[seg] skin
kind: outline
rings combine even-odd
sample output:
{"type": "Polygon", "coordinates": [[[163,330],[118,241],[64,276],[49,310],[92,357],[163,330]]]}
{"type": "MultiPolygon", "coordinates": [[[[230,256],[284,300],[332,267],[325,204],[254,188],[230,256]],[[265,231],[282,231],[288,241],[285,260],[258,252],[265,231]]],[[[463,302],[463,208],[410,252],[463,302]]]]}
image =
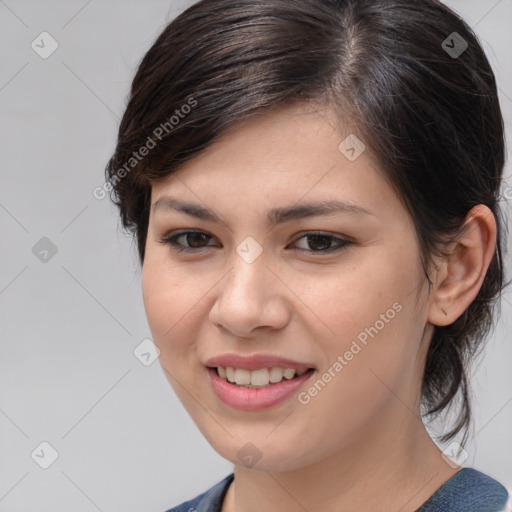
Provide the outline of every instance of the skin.
{"type": "Polygon", "coordinates": [[[223,219],[223,224],[202,220],[168,209],[151,209],[143,270],[143,294],[146,313],[163,370],[181,402],[215,451],[234,464],[235,481],[228,490],[222,508],[223,512],[330,510],[374,510],[413,511],[460,469],[448,465],[424,428],[419,411],[421,376],[433,326],[450,324],[467,308],[478,292],[495,248],[496,226],[491,211],[479,204],[468,214],[467,231],[450,246],[451,258],[435,260],[437,268],[430,277],[435,283],[430,293],[420,264],[418,243],[410,216],[380,172],[368,147],[355,161],[349,161],[337,148],[353,128],[339,126],[331,112],[295,103],[238,124],[180,170],[152,186],[152,205],[161,197],[172,196],[209,207],[223,219]],[[229,351],[242,354],[269,353],[308,363],[318,371],[302,389],[306,389],[351,347],[358,334],[374,324],[396,302],[403,307],[306,406],[295,398],[261,411],[238,410],[225,405],[214,392],[204,365],[206,359],[229,351]],[[266,210],[312,200],[345,200],[371,211],[371,215],[345,213],[290,221],[272,228],[267,223],[266,210]],[[180,237],[181,245],[207,246],[194,253],[177,252],[159,240],[171,232],[189,228],[204,231],[210,239],[180,237]],[[308,231],[322,231],[353,243],[323,256],[314,252],[321,242],[303,237],[308,231]],[[235,250],[248,235],[257,240],[264,252],[250,264],[240,257],[235,250]],[[250,467],[236,454],[248,441],[255,445],[261,458],[250,467]]]}

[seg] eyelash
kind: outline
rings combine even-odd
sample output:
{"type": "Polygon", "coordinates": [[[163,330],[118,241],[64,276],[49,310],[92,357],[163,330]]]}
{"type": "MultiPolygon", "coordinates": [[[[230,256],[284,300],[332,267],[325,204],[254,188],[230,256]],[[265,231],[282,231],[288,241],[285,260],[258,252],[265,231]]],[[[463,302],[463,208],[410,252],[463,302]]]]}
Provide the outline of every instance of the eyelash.
{"type": "MultiPolygon", "coordinates": [[[[177,239],[183,236],[194,233],[206,235],[207,237],[214,238],[201,230],[195,231],[187,230],[189,231],[182,231],[172,235],[168,235],[160,239],[159,243],[165,244],[170,246],[171,250],[178,252],[184,252],[193,253],[212,246],[208,245],[202,247],[192,248],[181,244],[177,242],[177,239]]],[[[295,249],[295,250],[303,253],[324,254],[331,253],[342,249],[347,246],[353,244],[350,241],[336,237],[328,233],[318,232],[309,232],[294,240],[293,244],[304,238],[313,237],[324,237],[332,239],[332,241],[339,241],[338,245],[327,249],[321,250],[295,249]]]]}

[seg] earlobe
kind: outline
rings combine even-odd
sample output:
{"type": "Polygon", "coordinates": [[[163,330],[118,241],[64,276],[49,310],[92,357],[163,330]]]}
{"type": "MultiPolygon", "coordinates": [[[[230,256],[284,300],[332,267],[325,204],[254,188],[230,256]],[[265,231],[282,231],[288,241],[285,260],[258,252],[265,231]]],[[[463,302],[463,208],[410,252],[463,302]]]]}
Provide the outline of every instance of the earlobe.
{"type": "Polygon", "coordinates": [[[435,325],[442,326],[448,325],[456,321],[472,302],[478,294],[495,251],[496,241],[496,221],[490,209],[484,205],[480,204],[472,208],[467,215],[462,232],[449,247],[449,255],[442,263],[436,277],[429,307],[429,322],[435,325]]]}

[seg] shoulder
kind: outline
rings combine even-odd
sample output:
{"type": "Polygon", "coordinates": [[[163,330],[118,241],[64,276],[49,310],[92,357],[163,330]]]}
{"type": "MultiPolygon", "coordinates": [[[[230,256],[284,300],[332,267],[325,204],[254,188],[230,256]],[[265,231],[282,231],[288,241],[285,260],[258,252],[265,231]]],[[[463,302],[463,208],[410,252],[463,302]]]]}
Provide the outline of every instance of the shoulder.
{"type": "Polygon", "coordinates": [[[209,489],[190,500],[182,503],[166,511],[167,512],[220,512],[222,502],[229,486],[234,478],[234,474],[231,473],[209,489]]]}
{"type": "Polygon", "coordinates": [[[416,512],[443,512],[448,510],[451,512],[499,512],[504,510],[508,497],[507,491],[503,485],[489,476],[479,471],[472,468],[463,468],[438,489],[416,512]]]}

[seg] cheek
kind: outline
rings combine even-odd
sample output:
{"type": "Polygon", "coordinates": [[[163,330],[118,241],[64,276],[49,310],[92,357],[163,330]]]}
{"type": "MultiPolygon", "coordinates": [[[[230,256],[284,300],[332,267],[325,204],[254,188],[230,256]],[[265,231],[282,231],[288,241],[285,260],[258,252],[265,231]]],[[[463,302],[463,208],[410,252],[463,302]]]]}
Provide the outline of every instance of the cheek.
{"type": "Polygon", "coordinates": [[[171,272],[163,265],[149,259],[144,264],[142,280],[142,288],[145,311],[154,341],[160,350],[162,360],[166,360],[170,351],[175,352],[183,350],[187,338],[181,335],[184,328],[188,328],[190,333],[190,317],[193,313],[193,305],[197,300],[191,290],[197,290],[193,283],[188,283],[186,277],[180,276],[178,272],[171,272]]]}
{"type": "Polygon", "coordinates": [[[418,274],[412,258],[407,255],[401,257],[396,251],[387,251],[383,248],[370,257],[363,257],[349,265],[329,270],[322,275],[304,276],[297,280],[297,294],[310,309],[313,314],[308,315],[311,320],[317,335],[327,342],[329,352],[342,353],[350,348],[352,340],[359,338],[362,343],[372,335],[385,336],[391,330],[389,326],[400,321],[404,314],[399,312],[414,296],[415,285],[418,281],[418,274]]]}
{"type": "Polygon", "coordinates": [[[413,383],[417,377],[416,363],[423,325],[415,303],[417,287],[420,278],[414,255],[402,250],[379,254],[373,261],[368,260],[336,274],[336,279],[326,279],[321,288],[312,288],[305,301],[323,322],[315,321],[315,337],[323,350],[323,365],[320,377],[326,373],[325,379],[330,381],[320,393],[326,395],[317,402],[339,404],[335,410],[342,411],[350,410],[365,414],[365,406],[371,412],[371,403],[375,407],[390,395],[389,388],[396,389],[406,381],[413,383]]]}
{"type": "MultiPolygon", "coordinates": [[[[415,398],[419,391],[418,384],[422,379],[416,364],[418,343],[414,341],[415,331],[410,319],[410,304],[402,304],[397,301],[394,308],[383,309],[386,321],[364,320],[357,326],[355,320],[338,322],[339,331],[335,341],[324,344],[327,362],[319,371],[317,377],[299,397],[301,415],[304,420],[302,426],[315,425],[314,440],[324,439],[324,450],[329,451],[354,442],[362,432],[368,432],[382,424],[383,418],[389,418],[401,413],[406,404],[412,408],[415,398]],[[346,333],[340,331],[345,326],[349,326],[346,333]]],[[[307,439],[305,432],[299,432],[302,438],[307,439]]],[[[311,451],[315,451],[314,442],[310,446],[311,451]]]]}

